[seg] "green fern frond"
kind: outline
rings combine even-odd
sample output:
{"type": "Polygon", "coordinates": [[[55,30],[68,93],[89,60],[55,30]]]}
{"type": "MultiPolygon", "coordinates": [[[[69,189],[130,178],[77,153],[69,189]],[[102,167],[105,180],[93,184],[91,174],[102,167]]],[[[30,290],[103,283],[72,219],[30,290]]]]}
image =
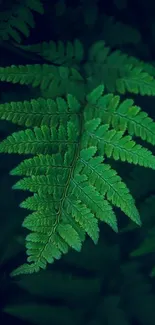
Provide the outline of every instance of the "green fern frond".
{"type": "Polygon", "coordinates": [[[53,64],[72,66],[76,64],[78,64],[83,60],[84,56],[84,49],[82,43],[77,39],[72,42],[68,41],[65,43],[61,41],[58,41],[57,43],[53,41],[40,43],[39,44],[27,45],[25,46],[19,45],[19,47],[26,51],[32,52],[40,56],[53,64]]]}
{"type": "Polygon", "coordinates": [[[34,195],[29,197],[22,202],[20,203],[20,207],[29,210],[34,211],[41,210],[45,211],[47,210],[52,211],[54,208],[54,203],[51,199],[51,196],[46,194],[47,195],[37,194],[39,193],[34,193],[34,195]]]}
{"type": "Polygon", "coordinates": [[[98,119],[87,121],[85,125],[86,132],[83,137],[84,139],[84,145],[87,144],[87,146],[96,145],[98,146],[99,153],[104,156],[105,154],[108,158],[112,157],[116,160],[126,161],[130,163],[137,164],[141,166],[148,167],[155,169],[155,158],[149,150],[134,142],[131,136],[123,136],[124,132],[120,131],[113,130],[109,130],[109,125],[105,124],[105,125],[101,124],[101,121],[98,117],[98,119]],[[95,128],[93,127],[95,122],[95,128]]]}
{"type": "Polygon", "coordinates": [[[46,125],[51,128],[53,125],[57,126],[60,120],[64,121],[67,120],[69,115],[74,115],[79,111],[81,107],[80,103],[76,99],[76,98],[71,95],[67,95],[67,99],[66,100],[58,96],[55,101],[49,98],[47,99],[41,98],[33,99],[29,101],[17,102],[13,102],[2,104],[0,104],[0,118],[3,120],[7,120],[19,125],[23,125],[27,127],[30,127],[46,125]],[[72,106],[74,106],[74,111],[72,111],[72,106]]]}
{"type": "Polygon", "coordinates": [[[109,125],[117,131],[121,131],[123,132],[127,131],[131,136],[135,136],[139,137],[144,140],[153,145],[155,144],[155,122],[150,118],[146,112],[142,111],[140,107],[135,105],[133,99],[125,99],[124,101],[120,101],[120,96],[115,96],[112,94],[108,94],[104,95],[104,90],[103,86],[98,86],[95,91],[92,92],[93,96],[87,95],[88,102],[86,112],[89,119],[97,118],[101,119],[102,123],[109,125]]]}
{"type": "Polygon", "coordinates": [[[84,69],[87,77],[90,82],[94,87],[98,85],[104,83],[108,91],[113,93],[117,92],[121,94],[125,94],[127,92],[144,95],[155,95],[155,82],[154,77],[144,70],[142,65],[134,66],[132,58],[131,59],[126,55],[117,50],[111,53],[110,52],[110,48],[105,46],[105,43],[102,41],[98,41],[90,47],[88,57],[88,62],[85,64],[84,69]]]}
{"type": "MultiPolygon", "coordinates": [[[[96,118],[100,118],[104,124],[108,124],[117,131],[119,130],[124,132],[127,130],[131,136],[136,136],[154,145],[155,143],[155,122],[149,117],[147,113],[141,110],[141,108],[135,105],[133,99],[127,99],[120,102],[120,96],[111,94],[104,95],[104,86],[96,87],[98,93],[95,95],[93,91],[93,100],[88,94],[87,111],[90,119],[96,118]]],[[[81,108],[81,104],[73,95],[67,95],[66,100],[58,96],[55,100],[41,98],[33,99],[29,101],[4,103],[6,104],[0,104],[0,118],[3,120],[7,120],[19,125],[23,125],[27,127],[46,125],[50,127],[58,124],[60,119],[64,121],[67,120],[67,116],[76,114],[81,108]],[[73,104],[75,112],[70,108],[73,104]]]]}
{"type": "Polygon", "coordinates": [[[22,265],[15,270],[11,272],[11,273],[12,276],[16,276],[22,274],[33,274],[35,272],[39,272],[40,268],[40,267],[35,265],[35,263],[28,264],[26,263],[22,265]]]}
{"type": "Polygon", "coordinates": [[[135,206],[133,198],[130,194],[128,189],[119,176],[118,176],[116,171],[112,169],[110,165],[103,163],[103,156],[93,157],[94,151],[91,156],[90,153],[94,148],[90,147],[87,149],[83,149],[81,152],[80,158],[77,169],[82,173],[86,174],[89,178],[90,184],[95,185],[97,189],[103,196],[106,195],[108,200],[112,202],[112,204],[120,208],[136,223],[140,224],[140,220],[138,212],[135,206]]]}
{"type": "Polygon", "coordinates": [[[40,87],[41,90],[50,93],[50,98],[54,98],[68,94],[72,94],[79,99],[83,99],[84,95],[84,79],[76,69],[62,66],[58,67],[53,65],[43,64],[44,65],[36,64],[31,65],[21,65],[17,66],[13,65],[8,67],[0,67],[0,80],[13,83],[13,84],[30,85],[33,87],[40,87]]]}
{"type": "Polygon", "coordinates": [[[5,40],[7,40],[11,38],[17,42],[18,43],[22,42],[21,41],[21,34],[22,34],[27,37],[28,37],[30,32],[29,31],[30,28],[34,28],[35,24],[33,16],[31,11],[35,11],[41,14],[43,14],[44,11],[43,6],[40,0],[25,0],[21,1],[17,0],[15,4],[13,4],[12,8],[7,10],[8,11],[1,12],[0,17],[0,39],[5,40]]]}
{"type": "Polygon", "coordinates": [[[68,198],[67,203],[70,210],[71,215],[73,216],[75,220],[81,227],[90,237],[94,242],[95,244],[98,242],[99,236],[99,232],[98,221],[94,216],[90,209],[84,204],[79,200],[75,200],[71,199],[68,198]]]}
{"type": "Polygon", "coordinates": [[[54,60],[52,65],[50,64],[19,65],[20,66],[0,67],[0,80],[13,83],[18,83],[22,85],[30,85],[33,87],[40,87],[42,95],[45,97],[55,98],[63,96],[66,96],[67,93],[71,94],[81,101],[84,101],[84,96],[97,86],[104,83],[108,92],[123,94],[127,92],[144,95],[155,95],[155,82],[152,71],[151,64],[150,66],[142,62],[136,65],[137,60],[124,54],[119,51],[110,52],[110,48],[105,46],[104,42],[100,41],[92,45],[89,50],[88,57],[85,64],[81,64],[80,59],[81,61],[84,55],[84,51],[81,43],[77,40],[72,43],[67,43],[69,47],[72,47],[70,54],[73,60],[69,64],[68,60],[69,52],[61,42],[62,47],[57,54],[61,62],[62,66],[56,66],[54,60]],[[66,50],[68,54],[64,54],[66,50]],[[74,62],[74,55],[76,63],[74,62]],[[65,66],[63,66],[65,61],[65,66]]]}
{"type": "Polygon", "coordinates": [[[55,174],[56,169],[61,171],[68,167],[68,165],[63,164],[63,159],[59,152],[58,154],[48,155],[47,153],[46,155],[40,154],[29,159],[27,159],[23,161],[9,173],[12,175],[26,176],[37,175],[44,175],[55,174]]]}
{"type": "Polygon", "coordinates": [[[0,143],[0,152],[26,154],[31,154],[35,156],[24,160],[12,170],[10,174],[24,176],[12,188],[17,189],[28,190],[34,194],[22,202],[20,206],[32,212],[24,219],[23,226],[30,231],[26,238],[27,259],[28,263],[14,271],[13,275],[36,272],[41,268],[45,270],[47,263],[53,263],[55,259],[60,259],[62,255],[67,253],[70,248],[80,251],[86,234],[96,243],[99,238],[99,223],[103,222],[110,226],[114,231],[118,232],[117,219],[112,206],[120,208],[129,218],[139,225],[142,223],[133,198],[126,185],[118,174],[106,161],[107,157],[155,169],[155,158],[150,151],[133,141],[132,136],[123,134],[129,129],[133,133],[133,125],[137,127],[136,135],[140,135],[153,142],[153,121],[138,108],[130,101],[125,101],[121,104],[119,97],[109,94],[103,95],[104,86],[100,85],[90,93],[85,95],[84,100],[79,101],[72,95],[68,95],[64,98],[51,99],[47,100],[41,98],[23,103],[23,113],[21,109],[22,103],[5,104],[0,107],[1,117],[12,121],[18,124],[22,121],[22,125],[30,126],[33,128],[15,132],[0,143]],[[45,117],[42,115],[45,107],[45,117]],[[141,119],[144,114],[145,120],[141,119]],[[119,129],[123,126],[123,131],[119,129]],[[9,107],[11,110],[9,116],[9,107]]]}
{"type": "MultiPolygon", "coordinates": [[[[42,153],[46,154],[47,153],[49,154],[54,152],[54,148],[58,148],[59,144],[64,143],[63,138],[62,141],[58,140],[56,130],[43,125],[41,128],[36,127],[32,130],[28,129],[13,133],[11,136],[7,137],[7,139],[3,140],[0,146],[0,152],[24,154],[35,154],[42,153]]],[[[67,145],[67,140],[66,143],[67,145]]]]}

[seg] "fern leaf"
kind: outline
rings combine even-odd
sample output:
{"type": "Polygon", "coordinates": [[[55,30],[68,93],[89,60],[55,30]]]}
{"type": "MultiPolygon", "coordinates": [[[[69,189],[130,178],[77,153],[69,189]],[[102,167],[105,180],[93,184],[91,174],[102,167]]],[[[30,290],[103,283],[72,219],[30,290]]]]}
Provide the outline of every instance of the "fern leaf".
{"type": "Polygon", "coordinates": [[[72,180],[71,183],[71,194],[76,195],[77,198],[81,200],[81,202],[87,205],[96,216],[99,220],[103,221],[111,226],[113,230],[117,232],[117,222],[116,217],[111,207],[107,201],[103,199],[103,196],[98,192],[94,186],[90,185],[87,181],[87,176],[78,174],[76,174],[72,180]]]}
{"type": "Polygon", "coordinates": [[[31,263],[31,264],[26,263],[22,265],[11,272],[11,276],[17,276],[21,274],[31,274],[35,272],[38,272],[40,270],[39,266],[36,266],[35,263],[31,263]]]}
{"type": "Polygon", "coordinates": [[[20,45],[18,46],[21,48],[25,51],[27,51],[35,53],[51,63],[56,64],[63,65],[72,66],[78,63],[78,64],[83,60],[84,56],[84,49],[82,43],[77,39],[76,38],[73,42],[67,41],[66,44],[64,42],[60,41],[59,40],[56,44],[54,41],[45,42],[37,44],[24,46],[20,45]]]}
{"type": "Polygon", "coordinates": [[[84,69],[87,77],[89,81],[93,88],[98,85],[103,83],[108,91],[113,93],[117,91],[121,94],[125,94],[127,92],[144,95],[155,95],[155,81],[153,77],[148,72],[144,71],[142,65],[136,67],[132,64],[133,60],[119,51],[115,51],[110,54],[110,48],[105,46],[105,41],[98,41],[90,47],[88,57],[88,62],[84,65],[84,69]]]}
{"type": "Polygon", "coordinates": [[[122,161],[127,161],[136,165],[138,164],[141,166],[147,167],[155,169],[155,158],[149,150],[134,142],[131,136],[123,136],[123,131],[117,131],[113,129],[109,131],[109,125],[105,124],[105,125],[100,124],[102,120],[98,119],[95,121],[90,121],[86,122],[85,126],[86,130],[86,134],[84,134],[84,141],[87,141],[87,145],[97,145],[99,151],[101,155],[105,155],[109,158],[112,157],[116,160],[120,159],[122,161]],[[99,124],[95,131],[93,126],[95,122],[99,124]]]}
{"type": "Polygon", "coordinates": [[[37,12],[41,14],[43,14],[43,7],[42,2],[41,2],[37,0],[31,0],[33,1],[29,0],[26,0],[26,6],[32,10],[37,12]]]}
{"type": "MultiPolygon", "coordinates": [[[[18,132],[13,133],[12,135],[7,137],[7,139],[3,140],[1,144],[0,145],[0,152],[16,153],[23,154],[35,154],[40,153],[44,154],[48,153],[48,154],[52,153],[57,149],[57,151],[60,144],[64,145],[68,143],[66,138],[66,143],[63,136],[64,132],[61,136],[61,134],[57,135],[56,128],[51,128],[51,129],[44,125],[40,128],[36,127],[32,130],[28,129],[24,131],[23,130],[18,132]]],[[[69,142],[73,144],[73,145],[76,144],[76,141],[69,142]]],[[[60,133],[62,131],[61,126],[59,129],[60,133]]]]}
{"type": "Polygon", "coordinates": [[[55,126],[62,120],[66,120],[70,114],[70,116],[76,114],[80,111],[81,105],[72,95],[68,95],[66,100],[58,96],[55,101],[51,99],[47,99],[41,98],[33,99],[29,101],[17,102],[13,102],[2,104],[0,104],[0,118],[3,120],[7,120],[19,125],[25,125],[26,127],[30,127],[46,125],[50,127],[55,126]]]}
{"type": "Polygon", "coordinates": [[[116,171],[112,169],[110,165],[103,163],[103,156],[94,157],[93,155],[98,149],[94,147],[90,147],[87,149],[83,149],[81,152],[79,161],[78,170],[79,172],[88,176],[90,184],[96,187],[96,188],[103,196],[106,195],[108,200],[112,202],[112,204],[117,206],[135,222],[140,225],[140,217],[135,205],[134,201],[126,185],[122,182],[121,177],[118,176],[116,171]]]}
{"type": "Polygon", "coordinates": [[[30,197],[29,197],[22,202],[21,201],[20,207],[23,208],[33,211],[42,210],[44,211],[49,210],[53,211],[54,207],[54,203],[51,199],[50,195],[42,195],[39,193],[34,193],[34,195],[30,197]]]}
{"type": "Polygon", "coordinates": [[[112,94],[103,95],[104,88],[98,86],[95,90],[98,94],[97,98],[93,91],[90,98],[90,95],[86,96],[88,101],[86,113],[90,120],[91,119],[96,118],[100,118],[104,124],[108,124],[113,127],[116,131],[120,130],[124,132],[127,130],[130,135],[139,137],[143,140],[147,141],[153,145],[155,144],[155,122],[150,118],[146,112],[142,111],[140,107],[135,105],[133,99],[127,99],[120,102],[120,96],[115,96],[112,94]]]}
{"type": "Polygon", "coordinates": [[[99,232],[98,221],[95,217],[95,216],[87,206],[80,201],[81,200],[76,200],[72,198],[68,198],[66,203],[67,207],[67,211],[74,217],[76,221],[90,237],[94,242],[96,244],[97,244],[99,237],[99,232]]]}
{"type": "MultiPolygon", "coordinates": [[[[64,254],[68,252],[68,250],[67,239],[73,249],[80,249],[81,245],[80,237],[78,235],[74,229],[73,233],[74,235],[72,239],[70,234],[70,240],[65,237],[63,232],[59,231],[59,234],[56,234],[55,229],[57,226],[57,222],[55,218],[55,222],[52,227],[50,227],[48,232],[45,234],[41,232],[40,233],[38,228],[36,232],[31,232],[26,238],[27,243],[26,244],[28,258],[27,261],[31,263],[32,262],[34,262],[36,266],[38,265],[42,269],[46,268],[47,263],[53,263],[54,259],[58,259],[61,258],[61,254],[63,253],[64,254]],[[77,246],[77,241],[79,244],[79,246],[77,246]]],[[[71,226],[69,225],[70,226],[70,230],[71,230],[71,226]]]]}
{"type": "Polygon", "coordinates": [[[17,66],[13,65],[8,67],[0,67],[0,80],[13,83],[13,84],[30,85],[33,87],[39,87],[43,91],[48,91],[50,98],[54,98],[65,95],[69,93],[73,94],[77,98],[83,99],[84,95],[83,91],[85,86],[84,85],[84,79],[76,69],[61,66],[59,67],[53,65],[43,64],[44,65],[37,64],[32,65],[21,65],[17,66]]]}
{"type": "Polygon", "coordinates": [[[57,230],[59,234],[65,241],[68,245],[78,251],[82,250],[81,249],[81,245],[82,245],[80,238],[78,234],[70,224],[59,224],[58,228],[57,230]]]}
{"type": "MultiPolygon", "coordinates": [[[[60,259],[62,255],[67,253],[70,248],[80,251],[86,234],[97,244],[99,236],[99,222],[101,221],[109,225],[114,231],[118,231],[116,215],[113,210],[113,206],[119,207],[129,218],[139,225],[142,223],[133,198],[124,182],[117,173],[106,161],[106,157],[128,162],[155,169],[155,158],[150,151],[137,144],[133,140],[131,135],[123,135],[139,112],[133,105],[133,103],[124,101],[121,108],[119,98],[110,94],[103,96],[104,86],[101,85],[85,96],[85,100],[80,102],[71,94],[67,95],[66,99],[59,97],[55,100],[47,100],[41,99],[24,103],[24,109],[21,115],[21,103],[7,104],[1,107],[1,118],[9,119],[13,121],[23,117],[23,124],[30,123],[33,128],[13,133],[0,143],[0,152],[31,154],[35,156],[24,160],[12,170],[10,174],[24,176],[12,188],[26,190],[33,192],[33,196],[29,197],[19,205],[32,212],[24,219],[23,226],[31,232],[26,236],[27,262],[31,264],[26,264],[16,270],[13,274],[37,272],[40,268],[45,269],[48,263],[53,263],[55,259],[60,259]],[[114,118],[119,114],[123,115],[125,111],[125,122],[114,118]],[[31,119],[31,112],[34,116],[40,113],[39,120],[31,119]],[[45,108],[45,120],[42,113],[41,102],[45,108]],[[120,131],[120,124],[125,123],[124,130],[120,131]],[[9,116],[9,106],[12,110],[9,116]],[[107,110],[109,115],[107,120],[106,114],[107,110]],[[114,128],[110,130],[111,124],[114,128]],[[49,123],[47,118],[49,113],[49,123]]],[[[141,131],[136,134],[142,134],[142,130],[149,140],[152,126],[147,128],[148,119],[144,122],[141,115],[136,125],[140,124],[141,131]]]]}
{"type": "Polygon", "coordinates": [[[47,228],[53,226],[55,221],[55,214],[51,215],[53,214],[49,210],[41,211],[43,210],[39,210],[35,212],[32,212],[34,213],[28,215],[24,220],[22,226],[34,232],[38,230],[36,229],[39,229],[39,232],[44,233],[46,234],[49,230],[51,228],[47,228]]]}
{"type": "MultiPolygon", "coordinates": [[[[66,207],[68,214],[70,214],[85,232],[91,237],[95,244],[96,242],[97,244],[99,237],[99,231],[98,222],[94,215],[91,213],[90,209],[88,209],[86,205],[82,204],[81,201],[78,201],[72,198],[68,197],[66,201],[66,207]]],[[[46,205],[46,211],[43,206],[42,204],[42,210],[38,209],[38,210],[29,215],[24,219],[23,226],[29,230],[33,231],[37,231],[38,228],[40,232],[42,232],[46,233],[48,230],[47,228],[52,226],[54,218],[50,211],[54,208],[46,205]]],[[[31,197],[22,203],[22,207],[26,202],[27,204],[30,198],[32,202],[33,197],[31,197]]],[[[29,206],[23,206],[29,208],[31,207],[29,206]]],[[[37,204],[36,206],[36,210],[37,210],[37,204]]]]}
{"type": "MultiPolygon", "coordinates": [[[[40,154],[40,155],[34,157],[23,161],[16,167],[11,171],[10,170],[10,175],[17,175],[22,176],[22,175],[26,176],[37,175],[43,175],[53,173],[51,174],[55,173],[55,168],[57,168],[62,169],[62,158],[60,154],[50,155],[44,155],[40,154]],[[59,166],[60,164],[60,168],[59,166]]],[[[64,169],[65,167],[65,166],[63,167],[64,169]]]]}
{"type": "Polygon", "coordinates": [[[138,67],[134,67],[131,65],[126,65],[125,69],[125,73],[124,76],[119,77],[116,82],[116,88],[119,93],[124,94],[125,94],[127,90],[128,92],[136,94],[140,94],[143,96],[145,95],[152,96],[150,95],[154,96],[155,94],[155,82],[154,78],[142,69],[143,68],[138,67]]]}
{"type": "Polygon", "coordinates": [[[105,108],[105,102],[106,98],[102,100],[103,96],[97,104],[98,108],[106,109],[105,110],[105,111],[101,113],[103,119],[106,124],[106,122],[112,125],[116,130],[120,130],[124,131],[128,130],[128,133],[132,136],[134,135],[154,145],[155,143],[155,124],[151,118],[150,118],[146,112],[142,112],[139,106],[133,105],[133,103],[134,103],[132,99],[127,99],[120,103],[120,99],[119,96],[111,96],[111,98],[110,97],[109,99],[107,95],[107,105],[105,108]]]}
{"type": "Polygon", "coordinates": [[[36,176],[28,177],[24,178],[16,183],[13,187],[13,189],[17,189],[28,190],[32,192],[38,192],[42,194],[52,194],[54,186],[59,186],[59,189],[65,187],[65,178],[67,181],[67,176],[68,172],[65,176],[63,172],[61,176],[61,174],[57,175],[56,174],[54,178],[52,174],[45,176],[46,175],[36,176]]]}
{"type": "Polygon", "coordinates": [[[11,9],[8,9],[8,10],[1,13],[0,20],[0,39],[4,40],[8,40],[10,37],[18,43],[22,42],[21,41],[21,34],[22,34],[27,37],[29,36],[29,27],[34,28],[35,24],[33,16],[31,11],[35,11],[41,14],[43,14],[44,11],[43,6],[40,0],[25,0],[21,1],[17,0],[15,4],[13,4],[11,9]]]}

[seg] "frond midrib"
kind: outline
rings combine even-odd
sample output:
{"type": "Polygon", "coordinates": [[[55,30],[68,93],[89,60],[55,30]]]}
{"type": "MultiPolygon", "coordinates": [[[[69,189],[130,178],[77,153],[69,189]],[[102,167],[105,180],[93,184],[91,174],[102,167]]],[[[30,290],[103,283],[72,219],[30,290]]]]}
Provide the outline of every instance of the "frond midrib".
{"type": "Polygon", "coordinates": [[[79,138],[79,142],[76,142],[77,145],[76,152],[75,151],[73,162],[69,169],[70,169],[68,176],[68,179],[64,188],[64,192],[60,201],[59,202],[59,209],[56,213],[56,219],[55,223],[52,228],[51,232],[49,234],[47,243],[45,245],[41,251],[37,260],[34,264],[37,266],[38,262],[41,260],[43,252],[51,240],[54,233],[56,233],[57,228],[59,225],[61,221],[61,217],[63,210],[63,206],[68,194],[68,192],[70,185],[71,181],[73,178],[73,176],[75,169],[77,161],[80,155],[81,144],[80,141],[80,137],[82,134],[83,125],[82,120],[83,117],[81,113],[80,118],[80,127],[79,134],[80,134],[79,138]]]}

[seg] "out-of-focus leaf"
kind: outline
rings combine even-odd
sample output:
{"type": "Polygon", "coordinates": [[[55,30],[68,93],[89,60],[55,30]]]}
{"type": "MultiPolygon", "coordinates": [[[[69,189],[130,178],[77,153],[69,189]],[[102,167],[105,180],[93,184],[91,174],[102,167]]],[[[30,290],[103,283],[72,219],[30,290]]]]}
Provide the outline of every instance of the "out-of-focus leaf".
{"type": "Polygon", "coordinates": [[[27,321],[31,322],[38,325],[73,325],[80,324],[80,320],[77,313],[75,313],[68,308],[66,307],[54,307],[49,305],[43,304],[37,304],[34,303],[30,304],[14,305],[6,306],[3,311],[18,318],[27,321]]]}

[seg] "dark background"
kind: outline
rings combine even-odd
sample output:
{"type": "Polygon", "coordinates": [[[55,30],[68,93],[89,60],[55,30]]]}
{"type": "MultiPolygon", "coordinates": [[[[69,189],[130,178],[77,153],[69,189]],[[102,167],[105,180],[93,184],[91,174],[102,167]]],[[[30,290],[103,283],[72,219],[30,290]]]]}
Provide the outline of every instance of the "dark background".
{"type": "MultiPolygon", "coordinates": [[[[24,238],[25,232],[21,227],[22,221],[27,212],[19,207],[20,202],[29,194],[10,189],[17,179],[9,175],[10,170],[16,166],[23,158],[15,155],[7,155],[1,154],[0,161],[0,313],[1,324],[14,323],[19,324],[60,325],[70,324],[101,325],[155,325],[155,280],[150,275],[152,269],[155,265],[155,253],[147,254],[141,257],[131,257],[131,252],[138,248],[148,236],[149,231],[155,227],[155,172],[144,168],[129,166],[125,164],[116,164],[117,169],[129,187],[136,200],[136,204],[140,211],[143,224],[141,228],[134,227],[120,211],[116,211],[119,221],[120,231],[117,235],[105,225],[101,225],[100,241],[96,247],[87,238],[81,253],[71,252],[53,265],[49,266],[47,270],[30,276],[22,276],[18,278],[11,278],[10,273],[14,268],[25,261],[24,238]]],[[[32,11],[36,27],[30,30],[30,34],[27,38],[20,32],[21,44],[25,45],[53,40],[72,41],[77,37],[84,45],[86,50],[96,41],[102,39],[113,51],[117,49],[154,65],[155,59],[155,1],[145,0],[77,1],[48,1],[42,1],[44,8],[44,15],[32,11]]],[[[15,4],[19,5],[19,1],[0,1],[0,66],[16,65],[23,64],[48,63],[37,54],[31,54],[19,48],[14,40],[9,36],[7,40],[3,40],[3,23],[5,13],[11,11],[15,4]]],[[[28,99],[36,96],[35,90],[29,87],[0,82],[0,103],[28,99]]],[[[155,120],[155,101],[154,97],[127,94],[121,98],[133,98],[137,104],[155,120]]],[[[0,121],[0,137],[2,141],[6,136],[20,128],[8,122],[0,121]]],[[[146,147],[150,148],[146,143],[146,147]]]]}

